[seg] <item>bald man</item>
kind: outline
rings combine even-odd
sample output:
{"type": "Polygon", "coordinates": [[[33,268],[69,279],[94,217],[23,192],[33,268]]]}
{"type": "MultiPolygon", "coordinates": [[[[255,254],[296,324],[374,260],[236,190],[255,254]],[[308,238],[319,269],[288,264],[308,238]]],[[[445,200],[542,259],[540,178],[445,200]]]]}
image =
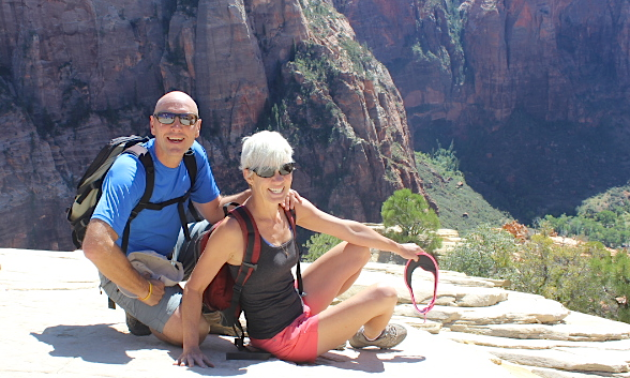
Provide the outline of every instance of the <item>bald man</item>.
{"type": "MultiPolygon", "coordinates": [[[[146,171],[136,154],[122,154],[113,164],[103,183],[103,194],[94,212],[84,238],[83,249],[86,256],[99,269],[102,288],[111,299],[126,311],[130,332],[137,335],[153,334],[165,341],[175,344],[182,344],[182,329],[179,308],[183,289],[178,285],[166,287],[162,281],[148,278],[136,271],[121,248],[121,237],[130,214],[143,195],[146,187],[146,171]]],[[[222,205],[232,201],[242,203],[249,195],[249,191],[227,197],[222,197],[213,177],[205,150],[195,139],[199,136],[202,121],[199,117],[197,105],[189,95],[178,91],[168,93],[158,100],[150,120],[151,139],[144,145],[151,157],[155,168],[155,183],[150,202],[157,203],[184,196],[191,188],[191,180],[183,159],[185,153],[192,149],[197,163],[197,172],[195,184],[190,193],[190,199],[198,211],[208,222],[213,223],[224,217],[222,205]]],[[[152,251],[168,257],[181,245],[178,240],[182,226],[176,203],[159,210],[143,209],[131,223],[127,254],[137,251],[152,251]]],[[[177,259],[185,265],[196,262],[187,249],[182,248],[177,259]]],[[[199,333],[202,340],[209,332],[209,323],[201,321],[199,333]]]]}

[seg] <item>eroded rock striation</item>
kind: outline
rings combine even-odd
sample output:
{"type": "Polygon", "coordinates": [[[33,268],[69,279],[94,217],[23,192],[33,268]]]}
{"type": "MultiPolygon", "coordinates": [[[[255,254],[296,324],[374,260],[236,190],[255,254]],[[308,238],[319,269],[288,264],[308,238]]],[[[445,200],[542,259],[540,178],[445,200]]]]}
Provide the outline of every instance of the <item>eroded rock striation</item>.
{"type": "Polygon", "coordinates": [[[295,188],[322,208],[361,221],[379,221],[381,203],[396,189],[404,187],[423,193],[414,163],[403,101],[386,68],[376,60],[355,40],[353,31],[345,17],[325,2],[237,0],[164,2],[155,0],[121,1],[82,0],[68,3],[39,0],[0,1],[0,118],[6,131],[0,138],[3,153],[0,157],[0,239],[6,247],[72,249],[64,211],[71,202],[75,183],[103,143],[117,135],[148,134],[148,118],[156,101],[164,92],[177,89],[190,93],[198,102],[203,121],[201,143],[206,147],[222,192],[229,193],[246,187],[237,170],[241,138],[259,129],[271,128],[282,131],[294,145],[299,169],[294,176],[295,188]]]}
{"type": "Polygon", "coordinates": [[[403,97],[416,148],[427,152],[437,148],[436,139],[445,147],[453,141],[468,182],[496,207],[507,210],[527,224],[533,217],[572,212],[584,199],[614,186],[624,185],[630,176],[630,161],[625,152],[629,139],[627,100],[630,81],[628,53],[630,4],[624,0],[460,0],[453,1],[375,0],[354,1],[334,0],[335,6],[347,16],[360,41],[371,48],[375,56],[387,66],[403,97]]]}

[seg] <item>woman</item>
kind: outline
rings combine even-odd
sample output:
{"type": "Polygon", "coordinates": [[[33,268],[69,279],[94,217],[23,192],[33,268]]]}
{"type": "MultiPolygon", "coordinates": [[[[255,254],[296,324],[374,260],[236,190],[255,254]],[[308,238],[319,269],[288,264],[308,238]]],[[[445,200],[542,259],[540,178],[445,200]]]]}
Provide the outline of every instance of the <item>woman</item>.
{"type": "MultiPolygon", "coordinates": [[[[349,340],[354,348],[373,346],[391,349],[406,337],[406,328],[396,324],[388,324],[397,301],[396,289],[376,284],[336,306],[329,306],[335,297],[344,292],[353,284],[370,257],[370,247],[393,252],[407,259],[417,259],[421,248],[414,244],[400,244],[382,236],[368,227],[357,222],[337,218],[320,210],[304,198],[295,204],[296,224],[304,228],[334,236],[344,241],[331,249],[308,267],[302,274],[304,294],[301,298],[296,290],[291,269],[299,258],[295,237],[280,205],[291,188],[293,165],[293,150],[286,140],[277,132],[262,131],[244,139],[241,160],[242,173],[251,189],[251,196],[243,204],[251,213],[263,240],[258,269],[250,278],[242,292],[241,303],[247,322],[248,332],[252,346],[268,351],[280,359],[297,362],[313,362],[317,356],[349,340]]],[[[203,292],[226,261],[235,273],[242,262],[244,251],[244,241],[238,222],[230,217],[213,232],[201,257],[184,289],[182,308],[184,331],[183,352],[176,363],[191,366],[214,366],[199,348],[198,326],[200,319],[203,292]]]]}

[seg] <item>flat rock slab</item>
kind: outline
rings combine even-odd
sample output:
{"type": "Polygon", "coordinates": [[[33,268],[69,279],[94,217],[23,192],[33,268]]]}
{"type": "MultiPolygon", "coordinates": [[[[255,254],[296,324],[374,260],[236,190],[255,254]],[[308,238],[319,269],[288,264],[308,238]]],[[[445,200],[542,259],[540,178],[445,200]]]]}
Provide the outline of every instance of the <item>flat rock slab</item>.
{"type": "Polygon", "coordinates": [[[592,348],[600,350],[621,351],[625,351],[630,357],[630,339],[608,341],[604,342],[576,341],[561,340],[539,339],[529,338],[531,339],[488,336],[479,334],[456,332],[444,332],[443,336],[455,341],[462,343],[471,344],[482,346],[506,348],[507,349],[526,349],[543,350],[561,347],[574,348],[592,348]]]}
{"type": "Polygon", "coordinates": [[[527,349],[513,350],[509,350],[501,348],[484,348],[501,359],[522,365],[527,365],[550,368],[567,371],[595,373],[599,375],[622,373],[628,373],[630,369],[628,362],[628,351],[621,351],[601,350],[590,348],[556,348],[549,350],[531,350],[527,349]]]}
{"type": "Polygon", "coordinates": [[[536,372],[544,377],[563,377],[570,373],[588,372],[604,376],[626,376],[630,368],[630,339],[602,342],[521,339],[487,336],[456,332],[444,332],[442,335],[453,340],[470,345],[479,345],[484,350],[504,360],[532,367],[531,371],[536,372]]]}
{"type": "MultiPolygon", "coordinates": [[[[556,301],[549,300],[537,295],[529,294],[518,296],[519,300],[506,300],[491,306],[481,307],[474,307],[436,306],[428,313],[427,318],[439,322],[455,331],[462,331],[475,326],[483,326],[495,324],[510,324],[514,323],[529,324],[556,323],[567,317],[570,311],[556,301]]],[[[396,311],[396,315],[407,316],[419,316],[412,305],[398,305],[396,311]]]]}
{"type": "Polygon", "coordinates": [[[630,324],[615,321],[601,318],[576,312],[571,312],[561,323],[553,324],[490,324],[482,325],[460,324],[454,324],[449,328],[453,331],[471,333],[490,336],[521,339],[541,339],[556,340],[577,341],[604,342],[616,340],[626,340],[630,338],[630,324]]]}
{"type": "Polygon", "coordinates": [[[3,326],[0,347],[0,377],[20,378],[48,377],[55,376],[73,378],[97,377],[172,378],[198,377],[202,375],[225,376],[248,375],[258,377],[276,376],[323,377],[372,377],[375,373],[401,377],[464,377],[473,372],[481,374],[486,378],[533,377],[527,370],[499,361],[489,354],[467,345],[408,326],[409,337],[396,349],[391,351],[346,349],[327,353],[311,365],[298,365],[274,359],[266,361],[227,361],[224,353],[234,350],[230,338],[211,336],[201,345],[216,367],[211,369],[181,367],[173,365],[182,349],[161,342],[153,336],[137,337],[128,333],[124,321],[124,311],[107,309],[105,296],[99,294],[96,270],[81,252],[55,252],[8,249],[0,249],[0,316],[3,326]]]}

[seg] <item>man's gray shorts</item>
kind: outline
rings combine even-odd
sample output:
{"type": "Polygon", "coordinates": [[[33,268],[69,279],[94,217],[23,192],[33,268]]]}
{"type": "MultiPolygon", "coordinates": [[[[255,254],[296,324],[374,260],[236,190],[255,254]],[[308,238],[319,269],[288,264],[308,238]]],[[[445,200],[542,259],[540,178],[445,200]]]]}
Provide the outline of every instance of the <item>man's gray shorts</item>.
{"type": "MultiPolygon", "coordinates": [[[[100,273],[101,286],[109,298],[122,308],[132,316],[151,328],[161,333],[166,323],[177,309],[180,305],[183,291],[180,285],[165,287],[165,291],[164,295],[158,304],[154,306],[150,306],[139,300],[130,298],[122,294],[116,285],[100,273]]],[[[203,232],[210,228],[208,221],[196,222],[198,223],[189,224],[188,228],[191,236],[190,242],[185,239],[183,231],[181,231],[176,245],[173,251],[174,255],[177,255],[177,260],[181,262],[184,268],[184,280],[188,279],[199,257],[200,252],[198,247],[198,243],[203,232]]]]}

